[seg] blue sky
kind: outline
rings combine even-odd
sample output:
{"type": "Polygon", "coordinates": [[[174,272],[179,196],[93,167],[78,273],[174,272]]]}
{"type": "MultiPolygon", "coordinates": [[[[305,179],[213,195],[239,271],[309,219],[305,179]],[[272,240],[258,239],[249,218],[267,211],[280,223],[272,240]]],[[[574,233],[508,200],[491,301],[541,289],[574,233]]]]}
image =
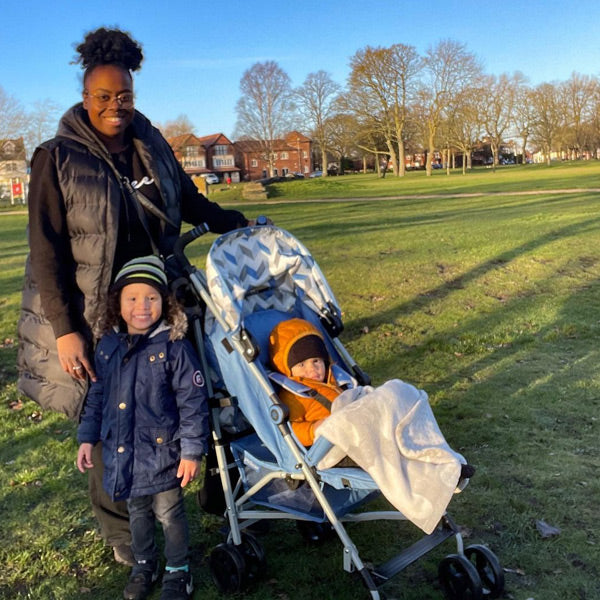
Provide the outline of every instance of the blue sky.
{"type": "Polygon", "coordinates": [[[30,110],[35,102],[50,99],[65,109],[80,99],[80,67],[68,63],[74,58],[74,44],[80,42],[86,32],[100,26],[117,26],[129,32],[144,46],[145,62],[135,81],[137,107],[153,121],[163,123],[185,113],[201,136],[219,132],[231,137],[236,121],[235,105],[240,95],[239,83],[244,71],[258,61],[275,60],[290,77],[294,86],[300,85],[309,73],[325,69],[342,86],[346,81],[350,56],[365,46],[388,46],[397,42],[412,45],[421,53],[444,38],[462,42],[483,62],[486,72],[496,74],[521,70],[533,83],[568,79],[573,71],[589,75],[600,75],[600,2],[596,0],[528,0],[514,1],[432,0],[428,2],[397,0],[378,1],[364,0],[230,0],[226,2],[199,0],[129,0],[93,2],[86,0],[23,0],[16,2],[5,1],[0,12],[0,86],[30,110]]]}

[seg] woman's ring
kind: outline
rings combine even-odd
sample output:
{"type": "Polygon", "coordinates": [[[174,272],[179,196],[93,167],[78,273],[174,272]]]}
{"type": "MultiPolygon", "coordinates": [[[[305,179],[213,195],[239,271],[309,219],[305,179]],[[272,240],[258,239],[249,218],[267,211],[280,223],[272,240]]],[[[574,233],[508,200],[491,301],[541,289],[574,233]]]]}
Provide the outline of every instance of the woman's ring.
{"type": "Polygon", "coordinates": [[[72,369],[75,370],[81,370],[82,368],[82,366],[80,365],[76,365],[78,366],[73,366],[72,369]]]}

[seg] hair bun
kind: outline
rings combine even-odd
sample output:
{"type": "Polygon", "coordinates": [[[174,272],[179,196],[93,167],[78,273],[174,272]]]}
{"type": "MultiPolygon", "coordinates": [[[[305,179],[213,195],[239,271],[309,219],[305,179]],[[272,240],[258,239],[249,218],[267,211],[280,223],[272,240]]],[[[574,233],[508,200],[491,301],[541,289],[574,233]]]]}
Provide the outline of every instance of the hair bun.
{"type": "Polygon", "coordinates": [[[121,66],[130,71],[135,71],[139,69],[143,60],[143,55],[141,47],[128,33],[117,29],[100,28],[86,34],[84,41],[75,47],[79,55],[74,62],[80,63],[85,70],[101,65],[114,64],[121,66]]]}

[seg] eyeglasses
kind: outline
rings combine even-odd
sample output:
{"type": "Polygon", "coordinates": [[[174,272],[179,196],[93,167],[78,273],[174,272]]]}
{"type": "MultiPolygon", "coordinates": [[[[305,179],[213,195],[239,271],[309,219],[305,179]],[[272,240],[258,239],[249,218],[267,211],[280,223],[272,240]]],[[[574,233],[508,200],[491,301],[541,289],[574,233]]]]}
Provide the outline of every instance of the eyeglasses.
{"type": "Polygon", "coordinates": [[[133,106],[134,100],[134,94],[129,92],[125,92],[112,96],[106,93],[99,93],[93,94],[85,90],[84,92],[87,96],[91,96],[96,102],[98,106],[103,107],[112,104],[112,102],[116,100],[119,106],[126,108],[133,106]]]}

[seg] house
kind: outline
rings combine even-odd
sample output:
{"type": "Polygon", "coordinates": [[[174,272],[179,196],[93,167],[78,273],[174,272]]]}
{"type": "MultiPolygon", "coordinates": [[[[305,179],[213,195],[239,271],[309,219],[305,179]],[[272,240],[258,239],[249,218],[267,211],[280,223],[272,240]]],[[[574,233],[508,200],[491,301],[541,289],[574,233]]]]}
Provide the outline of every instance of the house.
{"type": "Polygon", "coordinates": [[[0,140],[0,203],[24,204],[26,198],[29,181],[28,167],[26,157],[26,153],[23,138],[0,140]]]}
{"type": "Polygon", "coordinates": [[[271,176],[284,176],[290,173],[299,173],[307,176],[313,169],[312,150],[312,140],[297,131],[292,131],[282,139],[273,140],[271,146],[273,154],[273,173],[269,172],[269,161],[265,149],[265,144],[257,140],[241,140],[234,143],[236,165],[241,169],[242,180],[253,180],[264,179],[271,176]]]}
{"type": "Polygon", "coordinates": [[[214,173],[221,181],[225,181],[230,177],[232,182],[239,182],[240,176],[240,169],[235,165],[234,146],[226,136],[220,133],[202,137],[198,137],[193,134],[189,133],[167,139],[186,173],[192,176],[214,173]]]}

